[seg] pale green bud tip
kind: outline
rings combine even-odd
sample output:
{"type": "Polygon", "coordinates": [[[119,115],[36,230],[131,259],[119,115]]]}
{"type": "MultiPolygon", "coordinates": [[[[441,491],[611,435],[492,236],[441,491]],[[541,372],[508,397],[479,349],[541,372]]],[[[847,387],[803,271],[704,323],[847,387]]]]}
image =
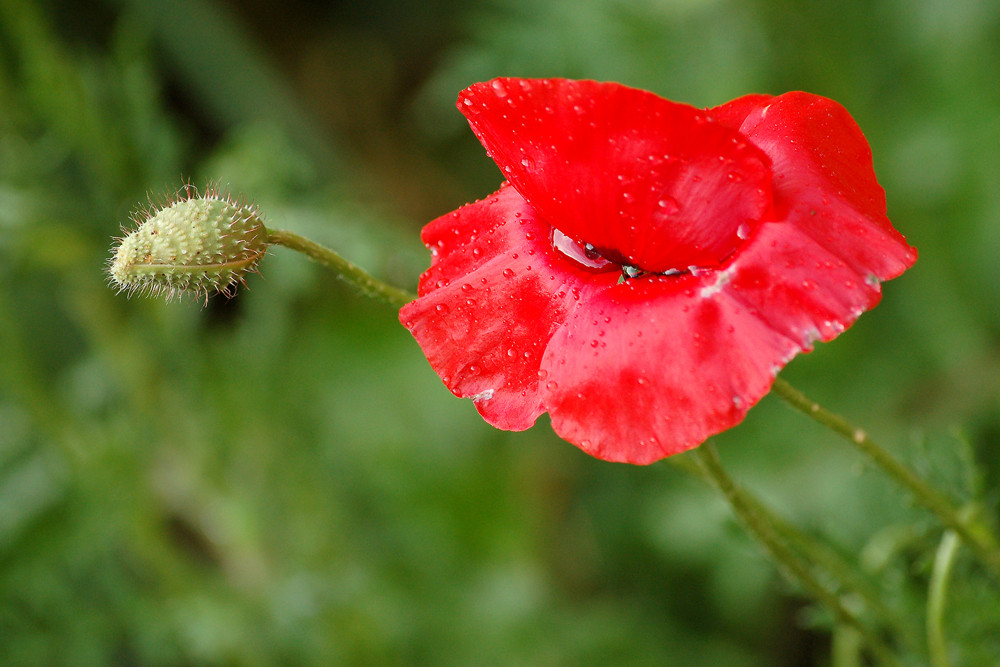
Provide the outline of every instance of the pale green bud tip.
{"type": "Polygon", "coordinates": [[[211,184],[203,195],[189,185],[182,188],[169,202],[132,213],[134,228],[115,243],[108,270],[110,281],[119,291],[171,298],[186,293],[208,297],[219,292],[231,297],[248,272],[255,271],[266,251],[268,234],[257,206],[233,198],[211,184]]]}

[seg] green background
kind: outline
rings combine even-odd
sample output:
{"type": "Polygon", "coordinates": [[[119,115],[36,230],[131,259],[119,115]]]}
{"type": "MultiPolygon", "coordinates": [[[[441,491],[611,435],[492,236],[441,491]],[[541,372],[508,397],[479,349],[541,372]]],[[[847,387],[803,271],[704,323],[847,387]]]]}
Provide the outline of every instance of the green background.
{"type": "MultiPolygon", "coordinates": [[[[278,247],[234,300],[163,302],[114,294],[104,274],[112,237],[146,198],[214,179],[260,204],[268,224],[317,239],[389,281],[412,290],[430,259],[417,234],[425,222],[496,189],[502,177],[453,105],[462,87],[496,76],[560,76],[619,81],[702,107],[749,93],[800,89],[834,98],[848,108],[868,136],[894,224],[921,253],[915,268],[884,286],[884,301],[840,338],[796,359],[782,376],[859,424],[953,496],[995,508],[1000,474],[1000,3],[989,0],[770,1],[764,0],[451,0],[348,3],[109,0],[100,2],[0,0],[0,664],[313,664],[798,666],[832,664],[852,639],[780,575],[711,489],[667,462],[636,468],[593,460],[553,435],[545,418],[524,434],[495,431],[444,388],[390,307],[365,299],[323,268],[278,247]]],[[[942,529],[846,444],[768,396],[741,425],[713,439],[732,474],[782,513],[856,562],[913,634],[906,664],[925,664],[922,618],[929,569],[942,529]]],[[[1000,662],[1000,602],[966,553],[961,552],[945,623],[955,659],[975,666],[1000,662]]]]}

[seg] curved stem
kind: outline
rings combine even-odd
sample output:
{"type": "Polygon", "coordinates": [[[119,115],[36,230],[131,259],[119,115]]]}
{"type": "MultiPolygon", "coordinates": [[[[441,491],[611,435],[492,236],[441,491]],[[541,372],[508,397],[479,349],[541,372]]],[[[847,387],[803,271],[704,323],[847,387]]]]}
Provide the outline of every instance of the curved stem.
{"type": "Polygon", "coordinates": [[[931,664],[935,667],[950,667],[951,663],[948,656],[947,647],[944,630],[944,615],[947,597],[947,592],[951,574],[960,542],[957,534],[950,530],[945,532],[936,554],[929,589],[927,608],[927,635],[931,664]]]}
{"type": "MultiPolygon", "coordinates": [[[[752,512],[763,522],[769,525],[776,535],[783,540],[806,561],[819,568],[831,582],[836,590],[853,592],[865,606],[878,620],[881,626],[898,629],[900,638],[912,645],[916,645],[916,629],[908,625],[880,599],[879,594],[867,580],[828,545],[805,532],[776,513],[754,494],[742,488],[740,493],[752,512]]],[[[669,463],[708,484],[718,486],[702,465],[686,456],[674,456],[667,459],[669,463]]]]}
{"type": "Polygon", "coordinates": [[[873,653],[882,664],[901,667],[901,663],[881,639],[844,606],[839,597],[822,585],[809,568],[778,536],[773,529],[757,512],[753,504],[724,470],[713,446],[709,443],[704,443],[695,450],[704,470],[729,503],[734,512],[770,553],[773,559],[782,566],[790,577],[799,582],[808,593],[832,610],[839,620],[857,630],[864,638],[873,653]]]}
{"type": "Polygon", "coordinates": [[[345,259],[335,252],[293,232],[268,229],[268,243],[283,246],[302,253],[335,271],[340,278],[356,286],[369,296],[379,298],[398,308],[415,299],[415,295],[385,283],[345,259]]]}
{"type": "Polygon", "coordinates": [[[912,493],[917,501],[936,514],[944,524],[957,533],[996,578],[1000,580],[1000,552],[995,539],[980,522],[970,525],[970,521],[963,520],[959,511],[951,501],[930,486],[919,476],[871,439],[865,431],[852,425],[842,417],[825,409],[780,378],[776,378],[772,390],[790,405],[841,436],[853,444],[890,476],[912,493]]]}

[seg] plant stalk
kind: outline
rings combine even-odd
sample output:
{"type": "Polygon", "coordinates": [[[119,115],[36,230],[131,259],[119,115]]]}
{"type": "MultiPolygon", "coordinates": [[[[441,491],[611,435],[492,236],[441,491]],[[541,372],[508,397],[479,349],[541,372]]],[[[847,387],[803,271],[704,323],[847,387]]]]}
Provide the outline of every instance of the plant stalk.
{"type": "Polygon", "coordinates": [[[912,470],[897,460],[886,450],[873,441],[865,431],[850,424],[846,419],[824,408],[782,379],[776,378],[772,390],[788,404],[849,441],[898,483],[910,491],[918,502],[937,515],[946,526],[955,531],[970,548],[996,579],[1000,580],[1000,550],[995,539],[981,522],[972,523],[972,519],[963,519],[960,512],[950,500],[934,489],[912,470]]]}
{"type": "Polygon", "coordinates": [[[400,308],[417,297],[413,294],[385,283],[348,261],[332,250],[290,231],[268,229],[268,244],[280,245],[302,253],[333,270],[342,280],[356,286],[369,296],[381,299],[396,307],[400,308]]]}

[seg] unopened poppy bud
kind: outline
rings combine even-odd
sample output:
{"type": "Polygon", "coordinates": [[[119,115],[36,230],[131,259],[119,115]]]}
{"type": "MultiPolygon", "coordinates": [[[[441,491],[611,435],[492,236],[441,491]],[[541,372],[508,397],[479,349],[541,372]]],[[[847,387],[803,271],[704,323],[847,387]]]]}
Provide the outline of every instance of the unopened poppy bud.
{"type": "Polygon", "coordinates": [[[203,196],[187,185],[173,200],[162,206],[136,212],[132,217],[136,227],[117,243],[109,268],[110,280],[122,291],[156,296],[165,295],[168,300],[182,293],[202,294],[206,299],[217,291],[232,296],[238,283],[243,283],[245,274],[256,269],[267,248],[268,233],[256,206],[235,200],[211,185],[203,196]]]}

